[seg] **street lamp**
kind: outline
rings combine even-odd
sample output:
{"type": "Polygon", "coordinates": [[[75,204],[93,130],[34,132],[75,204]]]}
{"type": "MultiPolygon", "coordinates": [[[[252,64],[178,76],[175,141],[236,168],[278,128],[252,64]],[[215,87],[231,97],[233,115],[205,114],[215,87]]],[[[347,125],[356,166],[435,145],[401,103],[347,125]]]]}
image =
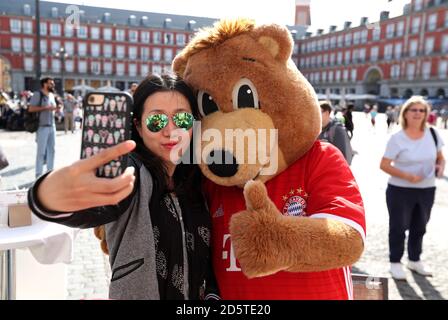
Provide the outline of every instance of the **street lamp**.
{"type": "Polygon", "coordinates": [[[68,56],[68,52],[67,54],[66,51],[64,47],[61,47],[60,50],[55,53],[55,57],[59,58],[61,63],[60,69],[61,73],[61,97],[65,96],[64,95],[64,73],[65,61],[68,56]]]}

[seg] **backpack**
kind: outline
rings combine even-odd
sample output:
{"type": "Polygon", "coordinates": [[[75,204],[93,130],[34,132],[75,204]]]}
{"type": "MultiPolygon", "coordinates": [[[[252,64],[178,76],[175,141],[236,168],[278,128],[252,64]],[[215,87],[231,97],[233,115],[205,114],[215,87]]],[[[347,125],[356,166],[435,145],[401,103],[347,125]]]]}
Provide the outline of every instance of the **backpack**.
{"type": "Polygon", "coordinates": [[[328,141],[330,142],[334,141],[335,136],[336,132],[336,127],[342,127],[344,131],[345,135],[344,144],[344,150],[346,150],[346,152],[344,155],[346,160],[349,165],[351,165],[351,164],[354,154],[353,150],[351,146],[350,139],[348,135],[347,130],[343,124],[338,121],[334,121],[336,122],[332,124],[328,130],[328,141]]]}
{"type": "MultiPolygon", "coordinates": [[[[40,112],[29,112],[28,108],[30,107],[28,106],[27,110],[25,111],[24,118],[24,127],[27,132],[33,133],[37,131],[39,127],[40,112]]],[[[39,91],[40,98],[39,99],[39,104],[37,105],[41,106],[42,104],[43,96],[43,92],[39,91]]]]}

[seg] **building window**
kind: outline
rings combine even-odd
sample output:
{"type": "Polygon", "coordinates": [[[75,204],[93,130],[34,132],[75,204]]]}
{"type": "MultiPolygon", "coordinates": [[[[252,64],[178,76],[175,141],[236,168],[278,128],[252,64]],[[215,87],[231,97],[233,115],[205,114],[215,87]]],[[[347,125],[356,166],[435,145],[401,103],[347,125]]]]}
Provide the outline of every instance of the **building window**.
{"type": "Polygon", "coordinates": [[[415,0],[414,5],[414,9],[415,11],[419,11],[422,10],[423,6],[423,0],[415,0]]]}
{"type": "Polygon", "coordinates": [[[345,54],[345,64],[350,64],[351,53],[350,51],[346,51],[345,54]]]}
{"type": "Polygon", "coordinates": [[[150,33],[146,31],[142,31],[141,34],[141,42],[144,43],[149,43],[150,41],[150,33]]]}
{"type": "Polygon", "coordinates": [[[170,62],[171,64],[173,57],[173,50],[168,48],[165,48],[164,53],[164,61],[166,62],[170,62]]]}
{"type": "Polygon", "coordinates": [[[417,55],[418,47],[418,40],[412,40],[410,43],[409,55],[412,57],[415,57],[417,55]]]}
{"type": "Polygon", "coordinates": [[[431,74],[431,62],[429,61],[425,62],[424,62],[422,66],[422,76],[424,80],[428,80],[430,78],[431,74]]]}
{"type": "Polygon", "coordinates": [[[400,75],[400,65],[396,64],[398,65],[392,65],[391,68],[391,78],[394,79],[394,80],[399,79],[400,75]]]}
{"type": "Polygon", "coordinates": [[[440,61],[439,64],[439,77],[440,79],[444,79],[447,78],[448,65],[448,61],[444,60],[446,61],[440,61]]]}
{"type": "Polygon", "coordinates": [[[393,52],[393,44],[389,44],[384,47],[384,59],[389,60],[393,59],[392,58],[393,52]]]}
{"type": "Polygon", "coordinates": [[[13,19],[11,19],[10,22],[10,29],[12,33],[20,33],[21,31],[21,20],[13,19]]]}
{"type": "Polygon", "coordinates": [[[353,44],[356,45],[360,43],[360,32],[355,32],[353,35],[353,44]]]}
{"type": "Polygon", "coordinates": [[[317,51],[321,51],[323,46],[322,41],[323,40],[319,40],[318,42],[317,40],[317,51]]]}
{"type": "Polygon", "coordinates": [[[404,35],[404,21],[401,21],[397,23],[397,36],[400,37],[404,35]]]}
{"type": "Polygon", "coordinates": [[[343,52],[338,52],[337,57],[337,63],[338,65],[342,64],[343,60],[343,52]]]}
{"type": "Polygon", "coordinates": [[[98,44],[91,44],[91,55],[94,57],[99,57],[100,55],[100,45],[98,44]]]}
{"type": "Polygon", "coordinates": [[[149,48],[147,47],[141,47],[141,59],[144,60],[149,60],[149,48]]]}
{"type": "Polygon", "coordinates": [[[334,72],[332,71],[331,70],[328,74],[328,82],[331,82],[329,83],[333,82],[334,76],[334,72]]]}
{"type": "Polygon", "coordinates": [[[349,73],[349,69],[348,71],[347,69],[343,71],[343,81],[346,82],[348,81],[349,73]]]}
{"type": "Polygon", "coordinates": [[[132,46],[128,48],[129,52],[129,58],[132,59],[137,59],[137,47],[133,46],[132,46]]]}
{"type": "Polygon", "coordinates": [[[116,32],[116,41],[125,41],[125,30],[121,29],[117,29],[116,32]]]}
{"type": "Polygon", "coordinates": [[[326,66],[328,65],[328,54],[325,54],[323,57],[323,65],[326,66]]]}
{"type": "Polygon", "coordinates": [[[104,28],[103,31],[103,39],[106,40],[110,40],[108,41],[112,40],[112,29],[108,28],[104,28]]]}
{"type": "Polygon", "coordinates": [[[52,72],[57,73],[59,73],[61,70],[61,61],[58,59],[52,59],[52,72]]]}
{"type": "Polygon", "coordinates": [[[33,25],[32,21],[23,21],[23,32],[26,34],[32,34],[33,32],[33,25]]]}
{"type": "MultiPolygon", "coordinates": [[[[299,44],[297,43],[294,44],[293,54],[296,55],[299,53],[299,44]]],[[[179,45],[177,42],[175,43],[178,45],[179,45]]]]}
{"type": "Polygon", "coordinates": [[[394,36],[395,28],[395,24],[389,24],[388,26],[387,24],[386,33],[386,38],[393,38],[394,36]]]}
{"type": "MultiPolygon", "coordinates": [[[[317,58],[317,66],[320,67],[322,66],[322,57],[320,54],[317,58]]],[[[165,61],[170,61],[168,60],[167,60],[165,61]]]]}
{"type": "Polygon", "coordinates": [[[159,65],[153,65],[152,68],[152,73],[157,74],[161,74],[162,70],[161,66],[159,65]]]}
{"type": "Polygon", "coordinates": [[[326,38],[323,43],[323,48],[324,50],[328,50],[329,48],[329,38],[326,38]]]}
{"type": "Polygon", "coordinates": [[[79,26],[79,29],[78,27],[77,33],[78,37],[83,39],[87,38],[87,26],[79,26]]]}
{"type": "Polygon", "coordinates": [[[338,35],[338,42],[337,40],[338,44],[338,48],[342,48],[343,46],[343,42],[344,38],[341,34],[339,37],[338,35]]]}
{"type": "Polygon", "coordinates": [[[73,37],[74,32],[73,31],[74,29],[72,25],[66,23],[65,25],[64,23],[64,31],[65,37],[73,37]]]}
{"type": "Polygon", "coordinates": [[[185,45],[185,41],[186,39],[185,34],[176,34],[176,44],[180,46],[184,46],[185,45]]]}
{"type": "Polygon", "coordinates": [[[97,61],[92,61],[91,64],[91,70],[92,74],[97,75],[99,75],[101,72],[101,63],[97,61]]]}
{"type": "Polygon", "coordinates": [[[103,45],[103,53],[106,58],[111,58],[112,56],[112,45],[108,44],[104,44],[106,45],[103,45]]]}
{"type": "Polygon", "coordinates": [[[370,53],[370,59],[372,62],[376,62],[378,60],[379,48],[378,46],[374,46],[376,47],[372,47],[370,53]]]}
{"type": "Polygon", "coordinates": [[[26,57],[25,59],[24,57],[24,67],[25,71],[33,71],[33,67],[34,63],[33,58],[26,57]]]}
{"type": "Polygon", "coordinates": [[[322,72],[322,74],[321,79],[322,77],[322,82],[325,82],[323,83],[327,82],[327,72],[322,72]]]}
{"type": "Polygon", "coordinates": [[[45,58],[41,59],[41,68],[42,72],[47,72],[48,66],[47,60],[48,59],[45,58]]]}
{"type": "Polygon", "coordinates": [[[331,37],[330,42],[330,48],[332,49],[336,47],[336,39],[337,41],[336,37],[331,37]]]}
{"type": "Polygon", "coordinates": [[[432,31],[436,30],[437,26],[437,13],[430,15],[428,19],[428,23],[427,28],[428,31],[432,31]]]}
{"type": "Polygon", "coordinates": [[[411,64],[413,63],[407,65],[407,70],[406,75],[407,73],[407,78],[408,80],[412,80],[414,79],[415,71],[415,64],[411,64]]]}
{"type": "Polygon", "coordinates": [[[104,74],[107,75],[111,75],[112,73],[112,63],[108,62],[105,62],[104,65],[104,74]]]}
{"type": "Polygon", "coordinates": [[[445,15],[445,19],[444,24],[445,27],[448,27],[448,10],[445,15]]]}
{"type": "Polygon", "coordinates": [[[65,63],[65,70],[68,72],[74,72],[74,61],[72,60],[66,60],[65,63]]]}
{"type": "Polygon", "coordinates": [[[348,34],[346,34],[345,37],[345,46],[350,46],[352,42],[352,34],[350,33],[348,34]]]}
{"type": "Polygon", "coordinates": [[[149,66],[146,64],[142,64],[141,67],[141,75],[142,77],[146,77],[149,73],[149,66]]]}
{"type": "Polygon", "coordinates": [[[373,30],[372,36],[372,40],[375,41],[381,40],[380,39],[381,35],[381,27],[375,27],[373,30]]]}
{"type": "Polygon", "coordinates": [[[173,38],[173,34],[171,33],[164,33],[164,44],[171,45],[174,43],[173,38]]]}
{"type": "Polygon", "coordinates": [[[161,59],[161,49],[159,48],[153,48],[153,60],[156,61],[160,61],[161,59]]]}
{"type": "Polygon", "coordinates": [[[330,56],[330,64],[331,66],[335,65],[336,58],[336,54],[335,53],[331,53],[330,56]]]}
{"type": "Polygon", "coordinates": [[[129,76],[134,77],[137,75],[137,65],[135,64],[129,64],[129,76]]]}
{"type": "Polygon", "coordinates": [[[153,32],[153,43],[156,44],[160,44],[161,42],[161,33],[159,32],[153,32]]]}
{"type": "Polygon", "coordinates": [[[427,37],[425,43],[425,54],[428,55],[432,53],[434,48],[434,37],[427,37]]]}
{"type": "Polygon", "coordinates": [[[96,40],[100,38],[100,29],[97,27],[92,27],[90,28],[91,34],[91,39],[95,39],[96,40]]]}
{"type": "Polygon", "coordinates": [[[116,57],[119,59],[123,59],[125,56],[125,47],[120,45],[116,47],[116,57]]]}
{"type": "Polygon", "coordinates": [[[87,62],[85,61],[78,61],[78,72],[82,73],[86,73],[87,71],[87,62]]]}
{"type": "Polygon", "coordinates": [[[351,80],[352,82],[356,82],[357,80],[357,69],[352,69],[351,72],[351,80]]]}
{"type": "Polygon", "coordinates": [[[45,22],[41,22],[40,25],[40,35],[45,36],[46,36],[48,32],[47,31],[47,23],[45,22]]]}
{"type": "Polygon", "coordinates": [[[397,59],[397,60],[401,58],[402,48],[402,43],[396,43],[395,46],[395,59],[397,59]]]}
{"type": "Polygon", "coordinates": [[[367,42],[368,34],[368,30],[363,30],[361,33],[361,43],[365,43],[367,42]]]}
{"type": "Polygon", "coordinates": [[[123,63],[117,63],[116,66],[116,74],[119,76],[123,76],[125,71],[125,67],[123,63]]]}
{"type": "Polygon", "coordinates": [[[61,36],[61,26],[60,24],[52,23],[50,25],[50,35],[53,36],[61,36]]]}
{"type": "Polygon", "coordinates": [[[78,55],[84,57],[87,55],[87,47],[86,43],[78,43],[78,55]]]}
{"type": "Polygon", "coordinates": [[[61,42],[58,40],[52,40],[51,45],[51,53],[55,53],[59,51],[61,47],[61,42]]]}
{"type": "Polygon", "coordinates": [[[442,53],[448,53],[448,35],[444,35],[443,37],[442,44],[442,53]]]}
{"type": "Polygon", "coordinates": [[[40,40],[40,48],[41,54],[46,54],[47,52],[47,40],[40,40]]]}
{"type": "Polygon", "coordinates": [[[70,41],[71,42],[65,42],[64,46],[65,50],[68,55],[74,55],[74,43],[70,41]]]}
{"type": "Polygon", "coordinates": [[[359,50],[359,56],[360,62],[365,62],[366,58],[366,50],[367,49],[363,48],[359,50]]]}
{"type": "Polygon", "coordinates": [[[414,17],[412,21],[412,28],[411,33],[414,34],[418,33],[420,28],[420,21],[421,21],[420,17],[414,17]]]}
{"type": "Polygon", "coordinates": [[[335,79],[338,83],[341,79],[341,71],[339,70],[336,71],[335,79]]]}
{"type": "Polygon", "coordinates": [[[34,40],[32,39],[23,39],[24,51],[27,53],[31,53],[33,52],[33,48],[34,40]]]}
{"type": "Polygon", "coordinates": [[[138,31],[134,30],[129,30],[129,41],[132,42],[137,42],[138,40],[138,31]]]}

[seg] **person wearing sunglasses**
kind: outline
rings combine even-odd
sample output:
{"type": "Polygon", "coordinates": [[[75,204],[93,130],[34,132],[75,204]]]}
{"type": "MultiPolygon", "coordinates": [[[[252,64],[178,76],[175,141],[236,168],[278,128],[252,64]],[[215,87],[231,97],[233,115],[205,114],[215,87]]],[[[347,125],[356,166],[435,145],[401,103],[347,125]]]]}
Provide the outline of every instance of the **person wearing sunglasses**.
{"type": "Polygon", "coordinates": [[[409,230],[407,245],[408,257],[409,261],[407,267],[411,270],[423,276],[431,276],[432,272],[420,259],[422,252],[423,239],[434,201],[436,188],[435,177],[443,177],[445,161],[442,151],[443,142],[440,136],[434,128],[427,128],[427,117],[430,111],[430,105],[421,96],[414,96],[405,102],[401,110],[400,116],[401,130],[391,136],[387,144],[386,150],[380,164],[380,168],[390,175],[386,192],[386,200],[389,213],[389,227],[390,273],[395,280],[406,280],[406,274],[401,263],[401,259],[404,253],[406,231],[409,230]]]}
{"type": "Polygon", "coordinates": [[[180,162],[182,156],[189,153],[184,151],[191,146],[193,121],[199,118],[197,102],[192,90],[178,77],[151,75],[141,82],[134,93],[134,98],[131,141],[126,141],[87,159],[78,161],[71,165],[51,172],[36,181],[29,191],[28,198],[31,209],[40,218],[73,227],[88,228],[104,225],[105,239],[103,250],[108,250],[112,272],[109,293],[109,299],[173,299],[178,300],[215,299],[219,298],[211,263],[210,245],[211,223],[201,190],[201,175],[197,166],[187,161],[180,162]],[[121,176],[113,179],[95,177],[95,169],[119,156],[130,152],[129,166],[121,176]]]}

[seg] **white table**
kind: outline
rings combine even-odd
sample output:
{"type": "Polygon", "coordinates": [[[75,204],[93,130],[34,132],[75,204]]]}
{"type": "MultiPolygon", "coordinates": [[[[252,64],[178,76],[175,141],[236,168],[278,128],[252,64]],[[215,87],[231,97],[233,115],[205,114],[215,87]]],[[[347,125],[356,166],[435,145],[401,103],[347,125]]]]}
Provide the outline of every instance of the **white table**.
{"type": "Polygon", "coordinates": [[[15,271],[17,267],[15,259],[16,249],[21,249],[28,248],[35,260],[41,264],[71,263],[73,256],[73,242],[76,231],[77,230],[60,225],[43,221],[33,215],[32,220],[32,225],[24,227],[10,228],[4,226],[0,226],[0,300],[11,300],[16,298],[16,278],[15,271]]]}

